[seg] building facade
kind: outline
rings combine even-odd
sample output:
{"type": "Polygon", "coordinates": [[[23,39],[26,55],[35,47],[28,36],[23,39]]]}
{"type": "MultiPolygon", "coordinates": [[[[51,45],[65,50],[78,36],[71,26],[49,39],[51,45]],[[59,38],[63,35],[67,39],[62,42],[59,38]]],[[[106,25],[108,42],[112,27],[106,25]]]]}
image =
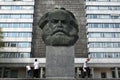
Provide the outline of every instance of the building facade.
{"type": "Polygon", "coordinates": [[[3,40],[5,43],[5,47],[3,48],[1,48],[0,53],[0,58],[26,58],[30,57],[31,49],[32,33],[33,16],[34,10],[34,1],[32,0],[0,0],[0,26],[2,30],[3,34],[3,40]]]}
{"type": "MultiPolygon", "coordinates": [[[[120,57],[120,0],[86,0],[86,15],[87,23],[86,27],[87,29],[88,45],[88,49],[89,55],[91,58],[95,58],[100,59],[98,58],[109,60],[109,58],[113,58],[119,59],[120,57]]],[[[95,72],[98,74],[98,73],[102,76],[100,77],[106,78],[110,77],[113,78],[115,77],[120,78],[120,71],[119,73],[120,67],[112,66],[114,67],[102,68],[101,69],[101,70],[97,68],[94,70],[99,70],[95,72]],[[111,76],[109,75],[108,77],[108,74],[111,74],[111,76]],[[116,75],[114,74],[117,73],[116,75]]],[[[97,75],[94,76],[97,77],[97,75]]]]}
{"type": "Polygon", "coordinates": [[[45,65],[46,61],[45,56],[45,45],[41,38],[41,30],[38,26],[37,24],[42,15],[52,9],[56,7],[63,7],[70,11],[74,13],[78,22],[79,26],[79,39],[76,44],[75,47],[75,73],[76,73],[75,77],[80,78],[81,78],[80,69],[82,67],[83,63],[86,59],[81,57],[87,57],[87,56],[91,57],[91,62],[90,60],[89,65],[91,69],[91,77],[94,78],[120,78],[120,66],[119,68],[120,62],[120,44],[120,11],[120,0],[67,0],[0,0],[0,26],[2,30],[4,38],[3,40],[5,43],[5,47],[1,48],[0,51],[0,77],[3,78],[25,78],[26,74],[25,65],[28,64],[33,68],[33,64],[35,57],[36,59],[37,57],[40,64],[40,73],[39,77],[41,78],[45,78],[45,65]]]}
{"type": "MultiPolygon", "coordinates": [[[[20,58],[30,58],[31,49],[32,35],[32,31],[33,25],[32,27],[33,21],[34,5],[34,1],[32,0],[0,0],[0,27],[3,33],[3,38],[4,36],[3,40],[5,43],[5,47],[1,48],[0,51],[0,57],[1,59],[8,58],[17,58],[15,59],[20,58]]],[[[4,74],[2,76],[0,75],[2,77],[17,77],[18,69],[14,67],[14,68],[6,66],[4,67],[0,67],[0,73],[0,74],[4,74]],[[4,69],[4,71],[1,71],[2,70],[4,69]]],[[[2,64],[1,66],[3,66],[2,64]]]]}

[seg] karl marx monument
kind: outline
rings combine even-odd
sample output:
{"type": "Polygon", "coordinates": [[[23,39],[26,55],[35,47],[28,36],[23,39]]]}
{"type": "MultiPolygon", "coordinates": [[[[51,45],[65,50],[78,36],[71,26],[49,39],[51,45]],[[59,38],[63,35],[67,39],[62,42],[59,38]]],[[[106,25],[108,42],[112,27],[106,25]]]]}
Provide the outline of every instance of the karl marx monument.
{"type": "Polygon", "coordinates": [[[52,11],[47,13],[43,16],[39,22],[39,27],[43,30],[42,33],[42,38],[46,45],[57,46],[69,46],[74,45],[78,38],[78,25],[74,16],[71,12],[64,9],[56,9],[52,11]]]}
{"type": "Polygon", "coordinates": [[[42,38],[44,42],[46,45],[46,78],[74,78],[75,73],[74,70],[74,45],[76,42],[78,38],[78,25],[74,15],[73,14],[73,13],[63,8],[57,8],[43,15],[39,21],[39,26],[42,30],[42,38]]]}

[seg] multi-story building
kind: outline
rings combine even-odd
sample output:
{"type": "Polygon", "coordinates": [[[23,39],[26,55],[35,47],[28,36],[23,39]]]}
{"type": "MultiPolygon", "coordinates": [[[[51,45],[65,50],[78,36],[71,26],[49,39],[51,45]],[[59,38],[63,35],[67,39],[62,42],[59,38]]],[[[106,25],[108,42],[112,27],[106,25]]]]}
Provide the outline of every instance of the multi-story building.
{"type": "MultiPolygon", "coordinates": [[[[0,0],[0,27],[3,33],[3,38],[4,36],[3,40],[5,43],[5,47],[1,48],[0,51],[0,57],[1,59],[6,58],[30,58],[31,49],[32,33],[33,16],[34,10],[34,0],[0,0]]],[[[17,69],[15,69],[5,68],[5,75],[1,77],[10,77],[10,74],[15,74],[17,73],[17,69]],[[11,73],[9,72],[11,69],[11,73]]],[[[11,77],[15,77],[17,75],[11,75],[11,77]]],[[[0,71],[1,71],[3,67],[1,69],[0,67],[0,71]]]]}
{"type": "MultiPolygon", "coordinates": [[[[89,52],[89,56],[92,58],[100,59],[104,59],[104,62],[108,61],[110,57],[110,59],[116,59],[116,62],[119,61],[120,55],[120,0],[86,0],[86,12],[87,26],[86,24],[87,30],[88,44],[89,52]]],[[[97,69],[99,68],[94,68],[94,70],[96,73],[97,75],[98,73],[104,78],[112,78],[117,77],[115,78],[120,78],[120,66],[116,66],[118,65],[117,64],[110,66],[106,65],[107,67],[108,68],[104,68],[106,66],[104,64],[102,68],[97,69]]],[[[101,76],[95,75],[93,76],[98,77],[100,77],[101,76]]],[[[111,61],[112,63],[112,60],[111,61]]]]}
{"type": "Polygon", "coordinates": [[[5,43],[5,47],[1,49],[0,58],[26,58],[30,57],[31,48],[32,32],[33,15],[34,9],[34,4],[33,0],[0,0],[0,26],[2,30],[4,39],[3,40],[5,43]]]}
{"type": "MultiPolygon", "coordinates": [[[[9,77],[16,78],[24,78],[25,76],[25,65],[26,63],[32,65],[35,59],[30,57],[37,57],[39,62],[40,64],[40,78],[44,78],[45,76],[45,63],[46,63],[45,59],[45,45],[41,39],[41,31],[37,24],[41,16],[46,12],[52,9],[57,6],[58,7],[64,7],[74,13],[78,22],[79,26],[79,39],[76,44],[75,47],[75,73],[78,73],[85,59],[80,58],[82,57],[86,57],[86,54],[90,54],[87,56],[91,57],[91,60],[89,65],[91,69],[92,78],[120,78],[120,66],[119,68],[120,62],[120,44],[120,20],[120,0],[67,0],[0,0],[0,26],[2,30],[4,36],[3,40],[5,43],[5,47],[1,48],[0,49],[0,77],[5,78],[9,77]],[[38,58],[39,57],[44,57],[44,58],[38,58]],[[86,8],[86,12],[85,14],[85,10],[86,8]],[[86,18],[85,20],[85,16],[86,14],[86,18]],[[87,45],[87,41],[88,39],[88,43],[87,45]],[[34,25],[33,23],[34,20],[34,25]]],[[[77,74],[78,79],[81,76],[77,74]]]]}
{"type": "Polygon", "coordinates": [[[30,57],[44,57],[45,59],[45,45],[41,39],[41,31],[39,27],[38,26],[38,22],[40,18],[43,14],[56,7],[63,7],[72,12],[73,12],[77,19],[80,26],[79,31],[79,40],[78,40],[76,45],[75,46],[75,53],[76,57],[86,57],[87,55],[87,40],[85,24],[85,11],[84,7],[85,3],[84,0],[42,0],[0,0],[0,27],[2,28],[3,36],[4,37],[3,40],[5,43],[5,47],[1,48],[0,51],[1,66],[0,67],[0,76],[3,77],[25,77],[25,64],[23,63],[33,63],[34,60],[30,57]],[[30,60],[32,61],[27,61],[30,60]],[[11,75],[14,74],[16,75],[11,75]],[[33,22],[34,20],[34,24],[33,22]],[[82,44],[82,48],[81,46],[82,44]]]}

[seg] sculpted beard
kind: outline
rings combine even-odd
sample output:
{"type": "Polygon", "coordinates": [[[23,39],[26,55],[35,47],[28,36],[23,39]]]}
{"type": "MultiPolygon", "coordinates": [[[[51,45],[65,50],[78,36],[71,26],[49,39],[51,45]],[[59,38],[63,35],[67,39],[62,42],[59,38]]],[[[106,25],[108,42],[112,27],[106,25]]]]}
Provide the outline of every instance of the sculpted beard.
{"type": "Polygon", "coordinates": [[[77,31],[75,28],[73,30],[69,31],[68,30],[63,28],[59,28],[51,29],[49,25],[47,24],[48,25],[44,26],[43,30],[42,37],[44,41],[47,45],[60,46],[68,46],[72,45],[76,42],[78,38],[77,31]]]}

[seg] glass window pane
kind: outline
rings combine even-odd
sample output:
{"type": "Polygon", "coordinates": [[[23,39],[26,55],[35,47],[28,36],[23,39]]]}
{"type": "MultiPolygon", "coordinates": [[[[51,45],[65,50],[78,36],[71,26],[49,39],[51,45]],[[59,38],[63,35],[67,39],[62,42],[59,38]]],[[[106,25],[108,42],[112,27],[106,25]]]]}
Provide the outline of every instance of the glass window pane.
{"type": "Polygon", "coordinates": [[[16,19],[20,19],[20,15],[11,15],[11,18],[16,19]]]}
{"type": "Polygon", "coordinates": [[[12,0],[4,0],[5,2],[10,1],[14,1],[12,0]]]}
{"type": "Polygon", "coordinates": [[[33,10],[33,6],[22,6],[22,9],[25,10],[33,10]]]}
{"type": "Polygon", "coordinates": [[[1,6],[1,9],[4,10],[11,10],[11,6],[1,6]]]}
{"type": "Polygon", "coordinates": [[[21,18],[24,19],[28,19],[32,18],[32,15],[21,15],[21,18]]]}
{"type": "Polygon", "coordinates": [[[21,6],[12,6],[12,10],[21,10],[21,6]]]}
{"type": "Polygon", "coordinates": [[[12,24],[12,28],[19,28],[19,24],[12,24]]]}
{"type": "Polygon", "coordinates": [[[25,1],[34,1],[32,0],[22,0],[25,1]]]}

